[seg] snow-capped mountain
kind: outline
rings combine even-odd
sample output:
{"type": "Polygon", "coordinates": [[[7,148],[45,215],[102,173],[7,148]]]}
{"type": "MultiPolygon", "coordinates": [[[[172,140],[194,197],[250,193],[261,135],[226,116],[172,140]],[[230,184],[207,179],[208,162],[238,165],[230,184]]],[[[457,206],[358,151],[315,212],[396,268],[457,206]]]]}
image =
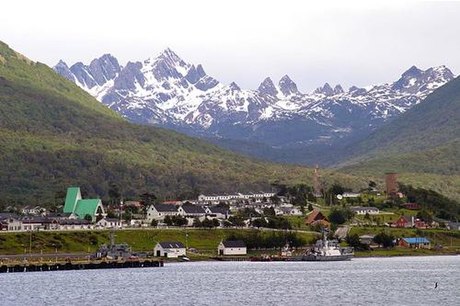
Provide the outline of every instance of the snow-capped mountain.
{"type": "MultiPolygon", "coordinates": [[[[241,140],[262,143],[281,152],[286,157],[286,151],[318,145],[329,145],[348,143],[368,134],[388,120],[399,115],[418,103],[434,90],[455,77],[447,67],[443,66],[421,70],[414,66],[402,74],[401,78],[395,82],[369,86],[365,88],[352,87],[346,92],[340,84],[333,87],[327,83],[310,93],[301,93],[294,82],[286,75],[276,83],[267,77],[256,90],[241,89],[235,82],[226,86],[204,72],[203,66],[187,63],[171,50],[167,49],[156,57],[152,57],[142,62],[128,62],[125,67],[120,66],[116,58],[108,54],[92,61],[88,66],[78,62],[69,68],[62,60],[54,67],[55,71],[80,86],[106,105],[120,113],[130,121],[146,124],[154,124],[176,129],[190,134],[223,139],[241,140]]],[[[287,161],[299,161],[288,157],[287,161]]]]}

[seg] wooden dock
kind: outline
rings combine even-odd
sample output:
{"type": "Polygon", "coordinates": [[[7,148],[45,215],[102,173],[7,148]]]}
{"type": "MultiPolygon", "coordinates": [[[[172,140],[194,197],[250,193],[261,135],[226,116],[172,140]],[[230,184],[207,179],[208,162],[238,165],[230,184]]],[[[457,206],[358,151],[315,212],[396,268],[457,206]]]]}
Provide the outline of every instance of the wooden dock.
{"type": "Polygon", "coordinates": [[[130,260],[128,261],[99,261],[77,262],[55,263],[27,263],[11,265],[4,265],[0,266],[0,273],[29,272],[58,271],[75,270],[110,269],[133,268],[162,267],[165,265],[162,260],[130,260]]]}

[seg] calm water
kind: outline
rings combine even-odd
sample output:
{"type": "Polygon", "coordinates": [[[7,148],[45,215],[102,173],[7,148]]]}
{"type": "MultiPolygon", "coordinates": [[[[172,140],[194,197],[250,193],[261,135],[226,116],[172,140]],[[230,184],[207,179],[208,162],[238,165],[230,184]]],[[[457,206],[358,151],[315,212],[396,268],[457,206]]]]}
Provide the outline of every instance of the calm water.
{"type": "Polygon", "coordinates": [[[205,262],[168,264],[163,268],[72,271],[0,274],[0,305],[212,305],[397,305],[460,305],[460,256],[446,256],[444,257],[419,257],[354,259],[348,262],[276,262],[272,263],[240,262],[205,262]],[[438,288],[434,289],[434,283],[438,281],[438,288]]]}

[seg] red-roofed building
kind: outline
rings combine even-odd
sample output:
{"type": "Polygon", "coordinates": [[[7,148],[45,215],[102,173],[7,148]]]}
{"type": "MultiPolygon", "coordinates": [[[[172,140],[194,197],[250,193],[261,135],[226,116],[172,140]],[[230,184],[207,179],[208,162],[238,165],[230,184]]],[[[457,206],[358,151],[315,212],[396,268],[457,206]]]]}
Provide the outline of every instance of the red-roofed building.
{"type": "Polygon", "coordinates": [[[306,218],[305,222],[307,225],[311,225],[316,222],[319,221],[324,221],[328,222],[328,220],[326,216],[317,209],[314,209],[306,218]]]}

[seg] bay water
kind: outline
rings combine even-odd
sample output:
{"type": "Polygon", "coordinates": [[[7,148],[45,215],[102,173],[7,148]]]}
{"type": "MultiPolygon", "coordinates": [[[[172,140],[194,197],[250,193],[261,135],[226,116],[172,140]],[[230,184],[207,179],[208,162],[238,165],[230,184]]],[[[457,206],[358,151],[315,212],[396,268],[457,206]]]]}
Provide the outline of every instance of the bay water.
{"type": "Polygon", "coordinates": [[[0,274],[0,305],[180,305],[460,305],[460,256],[428,256],[424,257],[359,258],[344,262],[202,262],[168,263],[162,268],[118,269],[17,273],[0,274]]]}

